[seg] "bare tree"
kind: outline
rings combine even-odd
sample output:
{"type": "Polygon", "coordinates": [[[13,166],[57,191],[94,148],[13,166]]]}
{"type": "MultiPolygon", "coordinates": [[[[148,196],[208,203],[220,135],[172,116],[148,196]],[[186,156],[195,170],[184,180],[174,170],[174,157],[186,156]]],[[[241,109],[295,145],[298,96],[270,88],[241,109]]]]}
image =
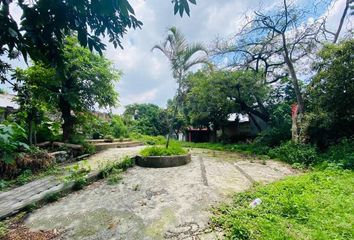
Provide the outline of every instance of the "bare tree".
{"type": "MultiPolygon", "coordinates": [[[[346,17],[349,16],[349,9],[354,7],[352,4],[354,3],[354,0],[346,0],[344,8],[340,19],[338,25],[337,29],[334,31],[332,31],[327,28],[328,18],[326,17],[322,18],[319,24],[319,31],[325,40],[327,41],[332,38],[332,43],[337,43],[339,39],[339,37],[343,29],[344,23],[346,17]]],[[[352,14],[354,13],[353,11],[352,14]]]]}
{"type": "Polygon", "coordinates": [[[316,46],[315,38],[318,33],[318,27],[317,23],[306,23],[307,12],[302,9],[298,9],[295,5],[287,0],[283,0],[281,5],[277,10],[270,12],[256,11],[252,17],[248,18],[247,22],[236,37],[236,45],[234,42],[232,47],[220,49],[224,54],[234,53],[234,66],[253,70],[263,74],[265,84],[272,84],[285,77],[289,77],[292,83],[296,97],[297,107],[297,117],[293,125],[293,140],[297,141],[301,130],[300,126],[305,110],[304,102],[300,86],[299,74],[296,68],[296,63],[300,60],[309,55],[316,46]]]}

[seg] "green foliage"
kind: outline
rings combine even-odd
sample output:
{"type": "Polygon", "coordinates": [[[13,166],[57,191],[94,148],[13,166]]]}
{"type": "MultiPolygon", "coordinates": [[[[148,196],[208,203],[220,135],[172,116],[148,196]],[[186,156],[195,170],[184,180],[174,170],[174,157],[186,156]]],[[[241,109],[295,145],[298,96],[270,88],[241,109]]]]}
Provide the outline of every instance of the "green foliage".
{"type": "Polygon", "coordinates": [[[107,180],[108,184],[113,185],[118,183],[122,180],[122,176],[121,175],[123,171],[124,170],[120,169],[115,168],[113,169],[112,170],[110,174],[107,178],[107,180]]]}
{"type": "Polygon", "coordinates": [[[18,185],[23,185],[27,183],[32,180],[32,174],[33,174],[31,170],[29,169],[24,170],[17,178],[16,181],[18,185]]]}
{"type": "Polygon", "coordinates": [[[212,219],[215,225],[223,228],[227,239],[314,239],[352,239],[354,236],[353,228],[354,220],[353,216],[354,208],[351,195],[354,182],[354,173],[351,171],[328,171],[312,172],[292,177],[264,186],[258,186],[251,190],[243,193],[236,194],[231,205],[221,206],[214,211],[214,216],[212,219]],[[263,202],[254,208],[250,208],[249,205],[255,198],[260,198],[263,202]]]}
{"type": "Polygon", "coordinates": [[[326,45],[319,53],[320,61],[315,65],[314,70],[318,70],[318,72],[309,86],[307,90],[307,101],[310,114],[307,118],[307,132],[310,142],[317,145],[322,148],[326,147],[331,144],[335,143],[340,139],[344,137],[348,138],[354,135],[354,83],[353,79],[354,71],[354,40],[352,39],[337,45],[326,45]]]}
{"type": "Polygon", "coordinates": [[[181,146],[188,148],[201,148],[213,150],[223,151],[238,152],[246,154],[252,154],[265,155],[269,152],[269,147],[262,145],[254,144],[250,143],[246,144],[246,143],[231,144],[213,143],[201,143],[185,142],[181,142],[181,146]]]}
{"type": "Polygon", "coordinates": [[[321,158],[324,163],[325,161],[325,165],[328,164],[334,164],[341,167],[346,169],[350,169],[354,170],[354,140],[352,139],[343,139],[341,142],[335,145],[330,146],[325,153],[321,154],[321,158]]]}
{"type": "Polygon", "coordinates": [[[162,145],[166,144],[166,138],[163,136],[151,136],[145,135],[134,133],[132,133],[130,137],[136,140],[140,141],[148,145],[162,145]]]}
{"type": "Polygon", "coordinates": [[[7,222],[3,221],[0,221],[0,238],[6,237],[4,236],[7,234],[8,230],[8,226],[7,222]]]}
{"type": "Polygon", "coordinates": [[[14,162],[15,157],[19,151],[28,149],[30,147],[24,142],[26,139],[26,135],[25,131],[22,127],[15,123],[10,123],[12,124],[0,124],[0,161],[4,162],[5,164],[9,164],[14,162]]]}
{"type": "Polygon", "coordinates": [[[187,151],[177,144],[171,144],[169,147],[169,148],[159,146],[155,146],[147,147],[140,151],[140,154],[145,157],[150,156],[163,156],[182,155],[187,154],[187,151]]]}
{"type": "Polygon", "coordinates": [[[111,124],[110,125],[112,130],[111,134],[116,138],[127,137],[128,135],[128,130],[124,123],[122,118],[121,117],[116,115],[117,116],[113,116],[111,120],[111,124]]]}
{"type": "MultiPolygon", "coordinates": [[[[81,45],[102,54],[102,51],[106,49],[106,45],[102,42],[101,37],[107,37],[114,47],[122,47],[121,40],[129,28],[141,28],[142,22],[136,19],[134,10],[128,0],[116,1],[91,1],[87,0],[77,1],[56,1],[36,0],[29,3],[20,0],[17,4],[20,10],[11,7],[12,1],[0,1],[0,21],[1,23],[0,30],[2,34],[0,42],[0,54],[7,54],[7,58],[12,59],[18,57],[20,51],[26,61],[28,55],[35,61],[41,60],[56,65],[61,64],[62,48],[65,36],[72,32],[77,32],[78,38],[81,45]],[[17,14],[16,10],[20,13],[19,17],[21,21],[15,21],[12,15],[17,14]]],[[[189,3],[196,4],[196,0],[173,0],[175,14],[179,13],[181,17],[184,12],[189,16],[190,12],[189,3]]],[[[1,82],[5,81],[7,71],[12,68],[9,64],[0,60],[0,78],[1,82]]]]}
{"type": "Polygon", "coordinates": [[[75,190],[79,190],[86,186],[88,182],[87,181],[87,176],[88,174],[91,170],[91,168],[87,161],[83,161],[81,162],[76,164],[72,166],[67,168],[68,175],[64,177],[64,183],[69,183],[73,182],[74,183],[73,188],[75,190]]]}
{"type": "Polygon", "coordinates": [[[5,191],[9,189],[10,188],[20,186],[32,181],[39,179],[45,176],[49,176],[57,175],[61,172],[58,167],[53,165],[43,171],[39,172],[34,172],[29,169],[25,169],[22,173],[15,178],[13,179],[0,179],[0,191],[5,191]]]}
{"type": "Polygon", "coordinates": [[[54,193],[47,194],[44,198],[44,200],[46,203],[50,203],[58,201],[61,197],[62,195],[58,192],[54,193]]]}
{"type": "Polygon", "coordinates": [[[99,177],[107,179],[108,184],[117,184],[122,178],[122,172],[126,171],[129,168],[134,166],[136,161],[132,158],[128,156],[127,156],[117,162],[110,162],[105,165],[100,167],[100,172],[99,177]]]}
{"type": "Polygon", "coordinates": [[[49,119],[46,117],[44,117],[43,121],[38,125],[36,127],[36,135],[37,141],[38,143],[46,141],[60,141],[61,139],[61,132],[60,134],[61,127],[61,123],[57,121],[53,121],[49,119]]]}
{"type": "Polygon", "coordinates": [[[63,59],[64,63],[61,72],[65,75],[58,79],[58,72],[51,66],[42,62],[34,62],[34,65],[24,70],[17,69],[16,73],[16,77],[19,82],[24,82],[28,90],[36,101],[46,104],[60,111],[64,121],[63,128],[63,134],[64,140],[71,140],[74,124],[81,124],[78,120],[82,119],[76,116],[88,112],[93,111],[95,106],[102,108],[114,106],[116,104],[118,97],[114,87],[114,82],[119,80],[121,73],[112,67],[112,63],[104,57],[92,53],[87,49],[79,46],[77,40],[73,37],[66,38],[63,50],[63,59]],[[71,111],[76,114],[72,116],[71,111]]]}
{"type": "Polygon", "coordinates": [[[289,102],[283,101],[275,104],[269,109],[270,119],[269,123],[269,127],[259,133],[259,134],[254,141],[257,145],[264,145],[270,147],[274,147],[279,145],[283,142],[287,141],[291,139],[291,107],[289,102]]]}
{"type": "Polygon", "coordinates": [[[304,164],[306,166],[315,165],[318,161],[318,155],[315,148],[313,146],[304,144],[296,143],[290,141],[280,145],[280,146],[270,150],[268,154],[271,158],[276,158],[291,164],[298,163],[304,164]]]}
{"type": "Polygon", "coordinates": [[[232,107],[233,101],[228,98],[228,94],[225,90],[223,84],[231,84],[227,87],[231,87],[232,84],[227,72],[212,72],[200,71],[189,75],[186,79],[189,90],[184,103],[185,104],[185,108],[191,123],[195,126],[200,126],[209,127],[210,123],[213,123],[213,128],[217,129],[227,120],[229,115],[232,111],[232,107]]]}
{"type": "Polygon", "coordinates": [[[168,133],[168,126],[166,123],[166,117],[163,113],[163,110],[156,105],[152,104],[133,104],[125,106],[127,107],[123,115],[125,121],[128,127],[130,132],[136,133],[144,135],[150,135],[155,136],[160,135],[164,135],[168,133]]]}

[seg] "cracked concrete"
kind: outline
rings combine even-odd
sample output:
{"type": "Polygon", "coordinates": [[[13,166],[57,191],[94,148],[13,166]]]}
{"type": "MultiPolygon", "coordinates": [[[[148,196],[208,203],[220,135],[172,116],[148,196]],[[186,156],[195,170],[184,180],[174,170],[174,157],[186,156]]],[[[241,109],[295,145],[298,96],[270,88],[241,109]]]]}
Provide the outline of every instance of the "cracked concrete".
{"type": "MultiPolygon", "coordinates": [[[[222,201],[227,201],[232,193],[247,190],[254,181],[267,183],[295,173],[287,166],[278,162],[267,160],[265,166],[262,161],[233,153],[196,149],[192,149],[192,161],[187,165],[171,168],[142,168],[137,166],[124,173],[123,181],[116,185],[107,185],[105,181],[99,181],[54,203],[45,206],[31,213],[25,222],[28,227],[37,230],[56,229],[62,232],[61,239],[137,239],[216,239],[221,238],[221,233],[212,232],[207,228],[210,215],[210,207],[222,201]],[[237,163],[237,167],[233,164],[237,163]]],[[[119,149],[115,149],[111,154],[118,154],[119,149]]]]}

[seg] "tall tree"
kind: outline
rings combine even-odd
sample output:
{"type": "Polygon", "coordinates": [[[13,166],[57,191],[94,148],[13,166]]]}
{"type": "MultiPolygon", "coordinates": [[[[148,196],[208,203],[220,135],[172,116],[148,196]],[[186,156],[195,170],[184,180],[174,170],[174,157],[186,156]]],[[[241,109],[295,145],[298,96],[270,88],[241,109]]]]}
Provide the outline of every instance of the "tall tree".
{"type": "MultiPolygon", "coordinates": [[[[57,74],[66,75],[62,72],[63,67],[62,51],[65,37],[73,32],[77,33],[80,44],[85,47],[88,46],[90,50],[94,49],[100,53],[105,49],[105,45],[100,38],[107,36],[109,40],[115,47],[122,46],[121,39],[129,28],[140,28],[143,24],[135,17],[135,13],[128,0],[82,0],[78,1],[56,0],[31,0],[33,1],[19,0],[14,2],[11,0],[0,0],[0,29],[1,33],[0,38],[0,55],[6,55],[10,59],[15,58],[21,53],[25,60],[30,56],[33,61],[42,61],[58,69],[57,74]],[[17,4],[21,11],[21,20],[18,24],[12,16],[16,13],[11,11],[10,4],[17,4]]],[[[196,4],[196,0],[172,0],[174,7],[174,14],[179,13],[182,17],[184,12],[190,15],[190,10],[189,3],[196,4]]],[[[8,81],[6,74],[11,69],[9,64],[0,59],[0,78],[1,82],[8,81]]],[[[18,8],[14,8],[17,12],[18,14],[18,8]]]]}
{"type": "Polygon", "coordinates": [[[170,124],[168,137],[167,139],[166,148],[168,148],[170,139],[173,129],[172,125],[178,111],[178,107],[181,102],[181,98],[185,89],[185,82],[184,82],[187,72],[195,65],[208,63],[207,54],[206,50],[200,43],[188,44],[183,34],[175,27],[171,27],[168,32],[168,34],[164,41],[160,44],[155,45],[151,50],[158,50],[162,52],[167,58],[169,60],[173,76],[177,82],[178,86],[176,96],[176,102],[173,113],[172,120],[170,124]],[[198,53],[202,53],[204,55],[198,55],[198,53]]]}
{"type": "Polygon", "coordinates": [[[354,73],[354,39],[337,44],[328,44],[320,51],[319,55],[320,59],[314,66],[317,73],[307,88],[307,101],[310,114],[307,119],[309,121],[307,131],[310,141],[317,144],[321,147],[325,147],[332,143],[336,143],[340,139],[346,137],[351,138],[354,134],[354,83],[353,79],[354,73]]]}
{"type": "Polygon", "coordinates": [[[241,57],[245,64],[245,69],[252,69],[257,72],[262,72],[265,79],[265,83],[271,83],[279,82],[280,79],[287,77],[291,80],[296,97],[297,108],[293,124],[293,140],[297,141],[301,139],[301,129],[302,121],[305,111],[305,107],[299,74],[296,64],[309,54],[313,52],[313,49],[317,47],[315,40],[318,33],[318,24],[306,23],[307,18],[304,9],[299,9],[292,3],[287,0],[282,0],[282,4],[278,9],[270,11],[261,11],[255,12],[253,17],[248,21],[237,36],[235,47],[230,49],[241,57]]]}
{"type": "Polygon", "coordinates": [[[164,113],[162,109],[158,106],[154,104],[149,103],[141,104],[133,104],[127,105],[125,111],[123,115],[125,120],[131,131],[146,135],[164,135],[167,133],[166,128],[166,120],[167,118],[164,113]]]}
{"type": "Polygon", "coordinates": [[[114,82],[119,79],[120,73],[112,67],[112,63],[103,57],[92,53],[86,48],[80,47],[78,42],[75,38],[71,37],[65,39],[65,44],[63,50],[64,71],[68,74],[63,78],[58,77],[54,68],[42,62],[35,62],[34,65],[25,70],[18,70],[16,75],[19,82],[23,82],[31,87],[34,96],[39,99],[57,108],[61,113],[63,121],[62,127],[63,131],[63,141],[70,141],[74,132],[74,126],[76,122],[75,114],[92,110],[96,107],[110,107],[116,104],[118,96],[114,88],[114,82]]]}

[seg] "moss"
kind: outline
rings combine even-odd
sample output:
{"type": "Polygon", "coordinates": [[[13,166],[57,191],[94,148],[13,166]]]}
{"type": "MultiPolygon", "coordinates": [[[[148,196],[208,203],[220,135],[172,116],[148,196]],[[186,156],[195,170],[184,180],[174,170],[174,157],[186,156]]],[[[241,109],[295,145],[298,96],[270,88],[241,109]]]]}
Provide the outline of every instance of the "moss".
{"type": "Polygon", "coordinates": [[[170,224],[176,222],[176,217],[173,210],[169,208],[167,208],[162,211],[160,219],[159,219],[151,224],[152,225],[147,226],[145,230],[145,234],[153,239],[164,239],[164,237],[163,235],[166,229],[164,228],[170,224]]]}

